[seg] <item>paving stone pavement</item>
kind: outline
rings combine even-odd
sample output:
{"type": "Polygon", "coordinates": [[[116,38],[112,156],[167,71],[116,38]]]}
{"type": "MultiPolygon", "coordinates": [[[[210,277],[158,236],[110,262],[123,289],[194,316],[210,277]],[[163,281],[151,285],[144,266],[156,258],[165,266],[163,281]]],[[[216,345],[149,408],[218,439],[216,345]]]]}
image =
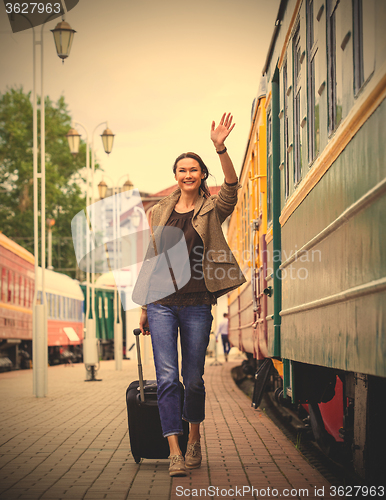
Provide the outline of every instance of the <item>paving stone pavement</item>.
{"type": "MultiPolygon", "coordinates": [[[[202,444],[203,460],[201,468],[190,471],[187,477],[171,479],[168,474],[168,460],[144,460],[136,465],[130,452],[125,401],[125,391],[130,382],[138,378],[136,360],[123,360],[123,371],[116,371],[114,361],[102,361],[98,376],[102,382],[85,382],[84,364],[51,366],[48,371],[48,397],[36,399],[32,393],[32,370],[0,373],[0,500],[128,500],[170,500],[202,497],[235,499],[242,498],[280,497],[299,498],[329,498],[330,485],[302,456],[294,446],[269,419],[262,411],[253,409],[247,396],[238,389],[231,377],[230,370],[242,360],[235,360],[215,366],[208,358],[204,377],[207,390],[206,419],[202,427],[202,444]]],[[[144,378],[154,378],[154,366],[144,366],[144,378]]]]}

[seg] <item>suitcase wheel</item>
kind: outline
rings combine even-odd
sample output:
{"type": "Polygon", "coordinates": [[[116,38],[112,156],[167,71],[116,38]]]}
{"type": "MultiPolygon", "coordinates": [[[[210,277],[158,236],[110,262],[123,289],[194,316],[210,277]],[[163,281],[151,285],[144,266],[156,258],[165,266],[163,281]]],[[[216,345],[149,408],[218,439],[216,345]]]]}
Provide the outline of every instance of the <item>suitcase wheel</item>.
{"type": "Polygon", "coordinates": [[[141,458],[137,456],[134,456],[134,459],[136,464],[140,463],[141,458]]]}

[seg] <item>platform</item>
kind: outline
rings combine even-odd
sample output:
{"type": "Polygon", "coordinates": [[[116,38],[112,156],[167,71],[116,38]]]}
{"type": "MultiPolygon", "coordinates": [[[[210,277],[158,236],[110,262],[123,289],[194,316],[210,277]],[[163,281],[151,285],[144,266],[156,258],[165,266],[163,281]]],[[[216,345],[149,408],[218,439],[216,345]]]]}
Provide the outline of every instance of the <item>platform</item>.
{"type": "MultiPolygon", "coordinates": [[[[230,372],[232,367],[242,362],[231,358],[229,362],[217,366],[211,365],[213,358],[207,358],[205,377],[207,392],[206,419],[202,428],[203,463],[200,469],[192,470],[186,478],[170,478],[168,474],[168,460],[144,460],[136,465],[130,452],[125,401],[125,389],[131,381],[137,378],[136,360],[124,360],[122,372],[116,371],[114,361],[102,361],[98,375],[102,382],[84,382],[85,374],[84,364],[49,367],[49,392],[46,398],[38,399],[32,396],[32,370],[4,373],[0,374],[0,500],[45,500],[127,500],[165,500],[183,498],[272,498],[276,497],[303,498],[329,498],[331,486],[302,456],[296,448],[269,419],[262,411],[253,409],[247,396],[235,385],[230,372]]],[[[154,369],[151,365],[143,367],[145,378],[154,378],[154,369]]]]}

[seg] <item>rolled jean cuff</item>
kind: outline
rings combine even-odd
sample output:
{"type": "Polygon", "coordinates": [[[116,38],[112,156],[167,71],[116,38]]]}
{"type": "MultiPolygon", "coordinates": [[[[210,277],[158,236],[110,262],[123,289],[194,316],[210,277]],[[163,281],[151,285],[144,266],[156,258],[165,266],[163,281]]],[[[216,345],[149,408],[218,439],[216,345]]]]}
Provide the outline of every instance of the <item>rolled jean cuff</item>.
{"type": "Polygon", "coordinates": [[[183,416],[182,415],[182,419],[187,422],[191,424],[192,424],[196,425],[201,423],[205,420],[204,419],[199,421],[193,421],[189,420],[183,416]]]}
{"type": "Polygon", "coordinates": [[[165,434],[163,434],[163,437],[166,438],[173,435],[177,435],[178,436],[183,435],[183,431],[171,431],[165,434]]]}

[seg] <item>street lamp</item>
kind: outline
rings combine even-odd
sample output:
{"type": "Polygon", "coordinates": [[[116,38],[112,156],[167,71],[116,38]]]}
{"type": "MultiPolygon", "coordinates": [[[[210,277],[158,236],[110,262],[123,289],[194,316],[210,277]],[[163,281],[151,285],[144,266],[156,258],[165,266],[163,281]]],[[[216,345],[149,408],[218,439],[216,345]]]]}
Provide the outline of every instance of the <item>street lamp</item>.
{"type": "MultiPolygon", "coordinates": [[[[34,214],[34,240],[35,274],[36,280],[38,275],[39,257],[39,240],[38,179],[41,179],[41,257],[41,301],[38,305],[38,290],[36,285],[33,300],[33,392],[36,397],[45,397],[48,389],[47,372],[48,363],[47,330],[47,301],[45,291],[45,261],[46,257],[45,246],[46,237],[45,232],[46,219],[45,214],[45,132],[45,99],[43,83],[44,55],[43,32],[45,24],[52,16],[51,14],[42,25],[40,41],[36,41],[35,30],[30,20],[24,15],[20,14],[30,22],[33,35],[33,170],[34,214]],[[39,43],[41,47],[41,140],[40,148],[41,156],[41,170],[38,174],[38,138],[37,115],[36,78],[36,47],[39,43]]],[[[68,57],[72,43],[62,47],[60,53],[57,46],[58,57],[68,57]]],[[[74,32],[68,24],[68,29],[72,31],[71,42],[74,32]]]]}
{"type": "Polygon", "coordinates": [[[110,129],[106,128],[101,136],[105,152],[110,155],[112,148],[114,139],[114,135],[110,129]]]}
{"type": "MultiPolygon", "coordinates": [[[[116,370],[122,370],[122,362],[123,354],[122,350],[123,340],[123,335],[122,320],[120,295],[118,293],[119,281],[114,288],[114,315],[115,319],[114,324],[114,357],[116,370]]],[[[118,250],[118,240],[120,243],[120,215],[118,203],[118,196],[119,191],[124,193],[126,196],[130,196],[133,188],[133,185],[129,179],[126,180],[121,189],[119,188],[119,184],[124,175],[118,181],[118,185],[112,187],[113,193],[113,233],[114,255],[114,269],[119,269],[119,263],[117,262],[118,250]]],[[[98,186],[99,195],[101,200],[105,198],[108,186],[104,180],[102,179],[98,186]]],[[[126,338],[126,349],[128,344],[126,338]]]]}
{"type": "Polygon", "coordinates": [[[66,135],[71,153],[75,159],[79,151],[80,139],[80,134],[73,128],[72,127],[66,135]]]}
{"type": "MultiPolygon", "coordinates": [[[[84,363],[86,367],[86,374],[87,380],[95,381],[96,367],[98,363],[98,353],[96,333],[95,294],[95,279],[91,279],[91,274],[95,274],[95,256],[92,252],[91,261],[91,273],[90,272],[90,232],[87,230],[86,243],[87,249],[86,264],[87,268],[86,275],[86,337],[83,343],[83,349],[84,363]],[[90,287],[91,289],[91,318],[90,315],[90,287]]],[[[113,143],[114,135],[108,127],[107,122],[103,122],[96,126],[91,137],[91,168],[90,170],[89,151],[90,147],[88,131],[84,125],[76,121],[73,125],[79,125],[84,129],[87,138],[86,161],[86,169],[87,173],[86,182],[86,207],[91,207],[92,212],[94,209],[94,177],[95,167],[94,136],[97,129],[102,125],[106,125],[106,129],[101,136],[104,149],[107,154],[111,153],[113,143]]],[[[66,135],[69,144],[70,150],[74,157],[79,153],[80,135],[75,128],[71,128],[66,135]]],[[[95,221],[94,213],[91,220],[95,221]]]]}
{"type": "Polygon", "coordinates": [[[102,200],[105,198],[107,190],[107,186],[108,187],[104,180],[102,178],[102,180],[98,185],[98,190],[100,199],[102,200]]]}
{"type": "Polygon", "coordinates": [[[55,29],[51,30],[54,36],[54,38],[57,54],[61,58],[63,63],[68,56],[70,52],[72,44],[74,34],[76,31],[72,29],[68,23],[63,20],[58,23],[55,29]]]}

